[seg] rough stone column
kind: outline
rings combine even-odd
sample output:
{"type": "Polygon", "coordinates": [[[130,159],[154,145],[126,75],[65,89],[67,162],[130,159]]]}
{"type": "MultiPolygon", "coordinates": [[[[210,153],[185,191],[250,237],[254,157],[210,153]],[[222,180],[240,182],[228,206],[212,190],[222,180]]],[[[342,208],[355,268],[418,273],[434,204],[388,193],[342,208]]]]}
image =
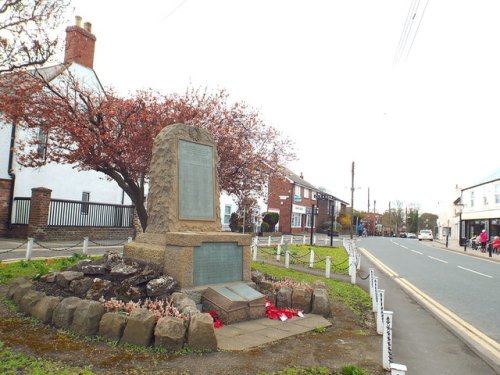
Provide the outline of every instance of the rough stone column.
{"type": "Polygon", "coordinates": [[[11,180],[0,179],[0,236],[6,236],[8,231],[7,225],[8,217],[9,203],[8,205],[10,191],[11,187],[11,180]]]}
{"type": "Polygon", "coordinates": [[[45,231],[48,225],[49,205],[50,207],[51,194],[52,190],[41,187],[33,188],[32,191],[30,211],[30,217],[28,227],[28,236],[38,239],[44,239],[46,235],[45,231]]]}

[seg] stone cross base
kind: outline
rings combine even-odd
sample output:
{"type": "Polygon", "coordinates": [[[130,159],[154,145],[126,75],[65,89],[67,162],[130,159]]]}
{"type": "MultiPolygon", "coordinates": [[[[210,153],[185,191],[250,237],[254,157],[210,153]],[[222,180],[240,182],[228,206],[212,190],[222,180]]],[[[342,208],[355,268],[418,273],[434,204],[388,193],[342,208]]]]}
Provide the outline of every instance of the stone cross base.
{"type": "Polygon", "coordinates": [[[162,234],[144,233],[138,235],[136,241],[124,245],[124,257],[157,263],[163,267],[163,271],[175,279],[181,288],[189,288],[207,285],[227,283],[239,281],[247,282],[251,281],[251,236],[242,234],[219,232],[170,232],[162,234]]]}

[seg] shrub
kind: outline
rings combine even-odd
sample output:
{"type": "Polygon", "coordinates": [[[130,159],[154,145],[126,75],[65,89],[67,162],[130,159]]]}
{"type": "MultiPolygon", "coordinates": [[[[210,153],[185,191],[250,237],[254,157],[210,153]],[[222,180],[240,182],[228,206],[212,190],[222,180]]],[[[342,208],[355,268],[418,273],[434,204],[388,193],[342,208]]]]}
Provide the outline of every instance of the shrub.
{"type": "Polygon", "coordinates": [[[275,231],[275,227],[279,220],[279,214],[275,212],[269,212],[265,214],[263,218],[263,222],[267,223],[269,225],[269,229],[272,233],[273,232],[275,231]]]}

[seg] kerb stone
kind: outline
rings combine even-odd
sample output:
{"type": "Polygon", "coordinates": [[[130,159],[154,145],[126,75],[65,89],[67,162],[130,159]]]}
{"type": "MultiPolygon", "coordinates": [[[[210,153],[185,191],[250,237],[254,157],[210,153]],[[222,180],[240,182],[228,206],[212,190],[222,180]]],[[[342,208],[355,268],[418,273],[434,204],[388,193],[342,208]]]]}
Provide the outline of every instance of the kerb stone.
{"type": "Polygon", "coordinates": [[[61,328],[65,329],[70,327],[72,323],[74,315],[75,310],[78,304],[80,303],[81,299],[77,297],[67,297],[62,300],[56,307],[53,312],[52,321],[57,328],[61,328]]]}

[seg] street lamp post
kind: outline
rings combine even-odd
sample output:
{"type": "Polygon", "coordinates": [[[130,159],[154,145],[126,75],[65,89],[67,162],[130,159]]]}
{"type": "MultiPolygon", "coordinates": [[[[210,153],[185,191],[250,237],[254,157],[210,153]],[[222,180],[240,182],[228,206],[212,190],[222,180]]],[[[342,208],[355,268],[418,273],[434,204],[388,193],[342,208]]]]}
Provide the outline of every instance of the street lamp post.
{"type": "Polygon", "coordinates": [[[464,204],[462,203],[455,204],[455,205],[459,214],[459,245],[461,242],[464,248],[464,253],[466,250],[467,246],[467,242],[466,240],[462,238],[462,213],[464,206],[464,204]]]}

